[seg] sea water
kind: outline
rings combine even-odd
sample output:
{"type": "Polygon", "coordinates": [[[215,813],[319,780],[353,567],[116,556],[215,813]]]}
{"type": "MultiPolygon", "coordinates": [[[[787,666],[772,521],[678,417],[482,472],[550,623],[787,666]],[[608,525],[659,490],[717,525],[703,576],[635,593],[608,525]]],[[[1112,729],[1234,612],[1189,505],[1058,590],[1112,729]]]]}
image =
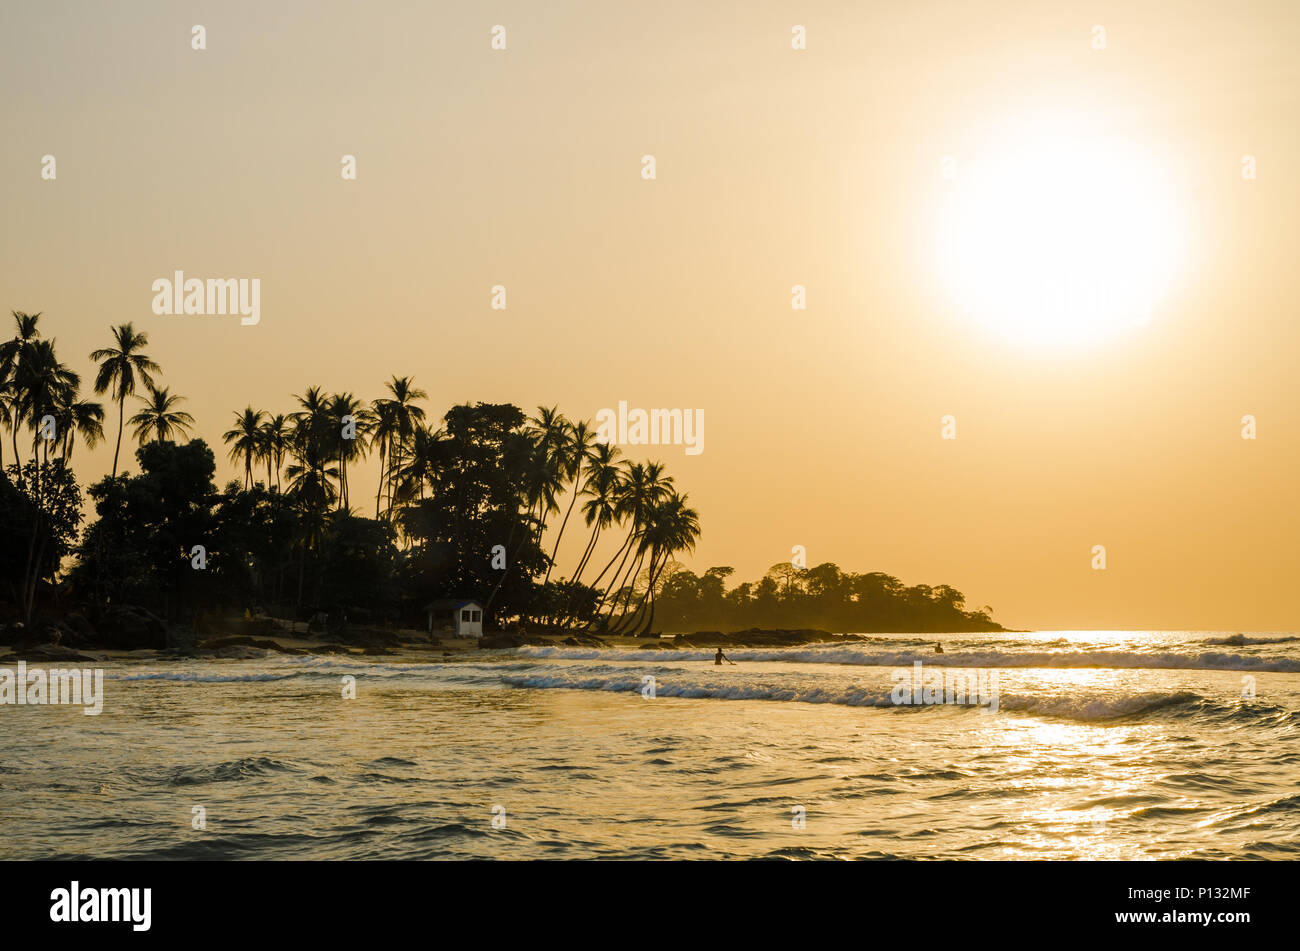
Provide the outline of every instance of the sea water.
{"type": "Polygon", "coordinates": [[[1038,632],[890,636],[812,647],[728,651],[736,666],[714,666],[712,650],[611,650],[548,648],[375,658],[271,655],[261,660],[134,660],[106,662],[102,715],[88,718],[70,706],[0,707],[0,858],[796,858],[1089,859],[1300,857],[1300,635],[1191,632],[1038,632]],[[916,663],[958,670],[997,670],[997,710],[970,704],[894,704],[891,675],[916,663]],[[346,678],[355,678],[355,699],[345,699],[346,678]]]}

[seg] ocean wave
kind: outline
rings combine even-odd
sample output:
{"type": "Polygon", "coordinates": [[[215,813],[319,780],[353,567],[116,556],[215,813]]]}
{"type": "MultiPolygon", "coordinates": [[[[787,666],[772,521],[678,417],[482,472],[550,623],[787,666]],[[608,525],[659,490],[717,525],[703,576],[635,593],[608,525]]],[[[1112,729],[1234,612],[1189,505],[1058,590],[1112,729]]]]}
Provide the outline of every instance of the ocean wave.
{"type": "Polygon", "coordinates": [[[155,781],[167,786],[184,786],[247,780],[279,773],[300,771],[300,766],[268,756],[255,756],[206,765],[196,765],[170,768],[155,781]]]}
{"type": "MultiPolygon", "coordinates": [[[[1164,669],[1215,670],[1300,673],[1300,659],[1209,652],[1196,654],[1116,651],[1007,652],[985,651],[932,653],[928,652],[873,652],[840,645],[819,648],[733,649],[726,656],[738,662],[824,663],[858,666],[907,667],[918,661],[928,666],[974,668],[1041,668],[1164,669]]],[[[614,650],[550,647],[523,647],[518,652],[524,656],[562,660],[685,661],[713,662],[713,649],[653,650],[614,650]]]]}
{"type": "MultiPolygon", "coordinates": [[[[1147,691],[1129,694],[1043,695],[999,695],[998,711],[1092,723],[1130,721],[1158,713],[1217,714],[1251,719],[1279,715],[1279,709],[1258,707],[1243,703],[1221,703],[1188,691],[1147,691]]],[[[685,681],[656,683],[656,696],[689,699],[749,700],[822,704],[917,711],[935,707],[965,709],[988,706],[981,704],[897,704],[891,691],[848,685],[781,685],[768,683],[726,684],[685,681]]],[[[503,677],[508,686],[527,689],[565,689],[614,692],[640,692],[643,686],[639,676],[579,676],[557,673],[503,677]]],[[[1295,714],[1282,712],[1288,718],[1295,714]]]]}
{"type": "Polygon", "coordinates": [[[241,674],[229,673],[209,674],[184,671],[161,671],[135,674],[110,675],[108,679],[124,681],[156,681],[210,683],[268,682],[285,680],[298,676],[300,672],[274,673],[253,673],[241,674]]]}
{"type": "Polygon", "coordinates": [[[1242,634],[1236,634],[1228,636],[1205,639],[1202,643],[1216,645],[1223,645],[1240,646],[1283,643],[1300,641],[1300,636],[1292,635],[1273,637],[1253,637],[1242,634]]]}

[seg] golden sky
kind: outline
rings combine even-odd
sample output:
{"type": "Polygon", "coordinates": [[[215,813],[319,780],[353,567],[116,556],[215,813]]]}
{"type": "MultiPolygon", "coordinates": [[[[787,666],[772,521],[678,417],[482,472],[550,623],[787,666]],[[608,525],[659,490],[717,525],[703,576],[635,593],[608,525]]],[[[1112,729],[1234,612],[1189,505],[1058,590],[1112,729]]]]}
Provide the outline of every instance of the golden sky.
{"type": "MultiPolygon", "coordinates": [[[[557,405],[575,419],[617,406],[702,408],[707,420],[704,453],[652,446],[700,510],[704,534],[689,567],[729,564],[750,580],[803,544],[810,562],[890,572],[908,583],[952,584],[1012,627],[1271,629],[1298,628],[1295,479],[1300,470],[1296,239],[1300,189],[1300,9],[1290,2],[1070,2],[746,3],[293,3],[40,3],[0,7],[0,208],[0,308],[44,312],[42,327],[84,377],[111,324],[133,320],[212,444],[245,404],[285,413],[308,384],[375,398],[389,375],[415,375],[435,416],[460,400],[557,405]],[[932,248],[960,194],[999,156],[1033,157],[1044,139],[1069,151],[1091,142],[1163,191],[1154,243],[1177,251],[1149,323],[1063,347],[972,318],[972,299],[950,291],[932,248]],[[194,277],[260,277],[262,321],[153,315],[151,283],[179,269],[194,277]],[[507,286],[508,309],[489,309],[493,284],[507,286]],[[357,181],[340,178],[342,155],[357,156],[357,181]],[[1092,571],[1092,546],[1107,546],[1107,570],[1092,571]],[[507,50],[490,49],[493,25],[506,26],[507,50]],[[807,50],[791,50],[793,25],[807,27],[807,50]],[[191,50],[191,25],[205,26],[207,49],[191,50]],[[1257,417],[1258,439],[1240,438],[1244,414],[1257,417]],[[807,287],[807,310],[791,310],[794,284],[807,287]],[[56,156],[57,179],[41,180],[43,155],[56,156]],[[957,439],[941,440],[942,416],[956,417],[957,439]],[[655,155],[657,179],[641,178],[642,155],[655,155]],[[1257,178],[1242,178],[1242,156],[1255,156],[1257,178]]],[[[112,445],[73,456],[83,482],[108,471],[112,445]]],[[[374,490],[374,462],[352,486],[374,490]]],[[[1146,235],[1117,219],[1112,237],[1146,235]]]]}

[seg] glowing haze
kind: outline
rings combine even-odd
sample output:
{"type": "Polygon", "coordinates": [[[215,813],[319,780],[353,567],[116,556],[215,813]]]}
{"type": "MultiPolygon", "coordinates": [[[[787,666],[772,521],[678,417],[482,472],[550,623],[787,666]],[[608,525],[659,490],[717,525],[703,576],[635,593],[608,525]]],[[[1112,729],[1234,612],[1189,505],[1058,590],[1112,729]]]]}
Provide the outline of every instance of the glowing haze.
{"type": "MultiPolygon", "coordinates": [[[[307,385],[374,398],[391,375],[414,375],[436,416],[460,400],[556,405],[573,419],[621,404],[707,410],[707,449],[690,455],[679,444],[627,447],[633,456],[662,458],[702,515],[703,536],[689,567],[730,565],[750,580],[803,544],[810,560],[958,588],[1013,627],[1300,628],[1290,582],[1300,569],[1294,484],[1300,470],[1296,240],[1300,15],[1293,3],[1163,5],[979,2],[913,4],[660,3],[647,5],[497,3],[490,12],[425,3],[13,4],[1,8],[0,308],[44,312],[42,328],[84,380],[111,324],[133,321],[221,460],[220,481],[236,476],[219,439],[244,405],[285,413],[307,385]],[[261,279],[260,320],[154,314],[152,283],[178,271],[205,278],[261,279]],[[1107,571],[1091,570],[1093,545],[1107,546],[1107,571]],[[206,26],[207,50],[189,48],[194,23],[206,26]],[[489,48],[494,24],[507,27],[507,50],[489,48]],[[508,288],[507,310],[488,307],[496,284],[508,288]],[[807,27],[807,50],[790,49],[794,24],[807,27]],[[340,159],[356,155],[357,180],[341,179],[340,159]],[[791,309],[793,286],[806,287],[807,310],[791,309]],[[943,416],[955,416],[957,439],[940,439],[943,416]],[[1246,414],[1257,418],[1258,439],[1240,438],[1246,414]],[[45,154],[57,158],[56,180],[40,178],[45,154]],[[642,179],[642,155],[655,156],[657,179],[642,179]]],[[[112,445],[73,455],[83,483],[108,471],[112,445]]],[[[353,483],[359,498],[376,477],[373,459],[353,483]]]]}

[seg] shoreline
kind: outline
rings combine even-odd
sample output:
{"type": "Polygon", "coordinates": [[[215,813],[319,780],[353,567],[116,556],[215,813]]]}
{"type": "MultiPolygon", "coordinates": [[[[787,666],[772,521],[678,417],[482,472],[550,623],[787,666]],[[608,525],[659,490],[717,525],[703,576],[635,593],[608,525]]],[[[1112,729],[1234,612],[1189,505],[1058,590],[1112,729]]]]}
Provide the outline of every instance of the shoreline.
{"type": "MultiPolygon", "coordinates": [[[[233,618],[210,626],[255,629],[258,633],[231,633],[195,639],[192,645],[161,648],[157,647],[120,648],[81,642],[71,646],[57,640],[20,646],[6,645],[0,649],[0,666],[22,660],[31,663],[79,663],[130,660],[263,659],[273,654],[292,656],[335,654],[358,658],[380,658],[422,653],[432,656],[462,658],[484,651],[513,650],[522,647],[579,647],[614,650],[652,650],[773,648],[866,641],[874,634],[836,633],[818,629],[746,629],[732,632],[702,631],[663,636],[595,635],[570,631],[545,631],[533,633],[494,632],[479,638],[445,638],[410,628],[359,627],[341,633],[319,635],[294,629],[298,624],[267,617],[233,618]]],[[[936,632],[890,632],[915,633],[918,638],[936,637],[936,632]]]]}

